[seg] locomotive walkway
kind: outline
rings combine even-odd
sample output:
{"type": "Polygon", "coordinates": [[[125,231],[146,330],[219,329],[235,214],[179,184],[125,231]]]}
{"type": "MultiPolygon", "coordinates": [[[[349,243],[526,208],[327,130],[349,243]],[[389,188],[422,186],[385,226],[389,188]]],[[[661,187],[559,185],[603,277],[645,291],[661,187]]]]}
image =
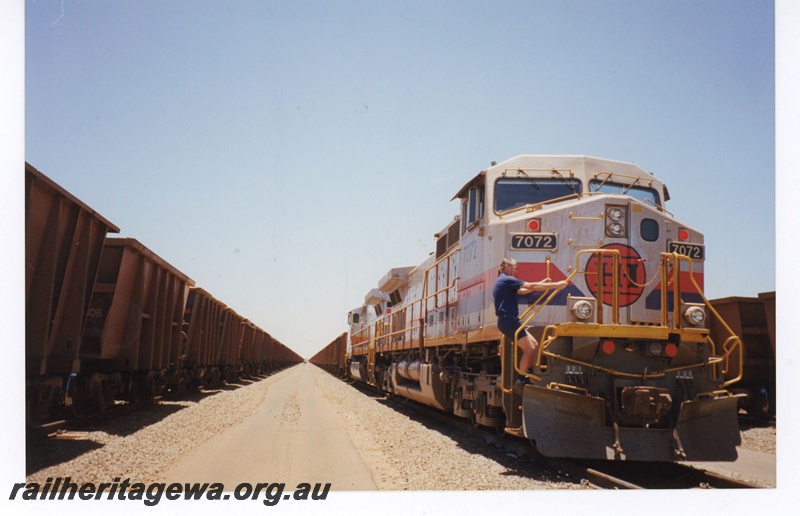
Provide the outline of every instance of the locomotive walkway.
{"type": "Polygon", "coordinates": [[[242,482],[284,483],[288,486],[295,486],[301,483],[332,483],[335,490],[373,491],[377,488],[368,468],[350,438],[345,423],[324,396],[322,388],[317,385],[320,376],[327,373],[308,363],[286,370],[286,375],[268,391],[262,404],[253,415],[195,448],[164,473],[166,482],[220,482],[227,486],[235,486],[242,482]]]}

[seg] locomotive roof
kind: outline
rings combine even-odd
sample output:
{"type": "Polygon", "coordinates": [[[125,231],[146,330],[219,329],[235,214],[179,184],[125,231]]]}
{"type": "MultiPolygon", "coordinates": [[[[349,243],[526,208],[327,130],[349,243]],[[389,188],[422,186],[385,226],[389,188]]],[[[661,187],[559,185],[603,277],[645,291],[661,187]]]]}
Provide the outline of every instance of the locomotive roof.
{"type": "Polygon", "coordinates": [[[454,199],[463,197],[474,185],[480,183],[486,175],[497,176],[509,169],[518,169],[533,170],[538,169],[543,171],[555,169],[562,170],[570,170],[578,179],[587,180],[596,174],[603,172],[613,172],[630,176],[645,178],[654,181],[658,181],[655,177],[635,164],[582,155],[519,155],[499,163],[494,164],[474,177],[463,186],[453,198],[454,199]]]}

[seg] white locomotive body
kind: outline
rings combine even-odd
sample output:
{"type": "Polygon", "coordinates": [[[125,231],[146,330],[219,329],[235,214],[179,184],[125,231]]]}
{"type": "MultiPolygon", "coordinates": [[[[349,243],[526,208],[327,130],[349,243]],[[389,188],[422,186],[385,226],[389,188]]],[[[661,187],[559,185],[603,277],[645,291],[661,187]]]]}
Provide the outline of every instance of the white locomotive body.
{"type": "Polygon", "coordinates": [[[663,206],[668,198],[666,187],[650,174],[632,164],[580,156],[521,156],[493,165],[466,183],[453,198],[460,201],[460,215],[436,236],[436,250],[420,266],[391,269],[358,309],[350,312],[350,370],[354,377],[380,388],[534,441],[540,452],[553,456],[639,460],[734,460],[739,439],[735,397],[725,388],[737,378],[727,370],[730,357],[742,348],[734,333],[724,342],[712,342],[704,325],[705,317],[716,316],[703,295],[704,242],[702,233],[676,220],[663,206]],[[517,384],[519,348],[498,332],[492,292],[499,265],[505,256],[518,261],[518,277],[526,281],[567,280],[567,288],[519,298],[522,323],[540,341],[535,365],[525,384],[517,384]]]}

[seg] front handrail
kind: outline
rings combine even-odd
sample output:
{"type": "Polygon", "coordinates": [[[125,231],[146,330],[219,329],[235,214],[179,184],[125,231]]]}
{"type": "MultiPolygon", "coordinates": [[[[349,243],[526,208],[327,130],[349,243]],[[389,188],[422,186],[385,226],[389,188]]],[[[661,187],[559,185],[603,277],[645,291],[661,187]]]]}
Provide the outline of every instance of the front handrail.
{"type": "MultiPolygon", "coordinates": [[[[726,387],[741,380],[743,376],[744,351],[741,340],[719,314],[706,297],[696,280],[693,271],[693,262],[689,257],[675,253],[661,253],[662,261],[666,258],[674,260],[677,267],[673,264],[673,271],[677,271],[677,276],[680,276],[680,262],[684,261],[688,263],[689,272],[689,276],[693,285],[702,299],[704,304],[729,334],[722,346],[723,354],[720,358],[724,364],[724,368],[720,371],[722,375],[727,375],[730,367],[730,359],[734,352],[737,352],[738,364],[738,371],[735,377],[724,382],[721,386],[726,387]]],[[[708,337],[708,340],[712,347],[712,352],[716,352],[713,341],[708,337]]]]}
{"type": "MultiPolygon", "coordinates": [[[[731,366],[730,361],[735,354],[738,358],[738,370],[736,376],[723,382],[721,386],[726,387],[740,380],[743,374],[743,347],[740,339],[731,329],[707,299],[695,277],[691,258],[677,253],[661,253],[658,275],[661,279],[661,327],[688,332],[690,328],[683,328],[681,313],[681,263],[686,262],[692,284],[701,297],[706,308],[723,326],[730,335],[721,346],[722,355],[717,357],[715,344],[707,334],[705,339],[711,347],[712,355],[706,363],[697,363],[657,371],[638,373],[630,373],[607,368],[547,351],[548,346],[562,334],[569,334],[565,324],[552,324],[545,327],[536,354],[535,368],[546,371],[547,367],[543,359],[549,357],[595,369],[616,376],[650,379],[662,377],[668,373],[711,365],[721,365],[720,374],[724,376],[730,372],[731,366]],[[669,296],[671,292],[674,303],[672,324],[669,323],[669,296]]],[[[612,259],[612,325],[619,326],[619,254],[617,250],[600,249],[580,250],[576,255],[576,266],[566,279],[568,283],[578,274],[593,274],[579,271],[580,254],[596,254],[598,263],[598,281],[596,298],[598,302],[597,324],[603,324],[602,320],[604,291],[603,277],[604,255],[610,255],[612,259]]],[[[518,363],[519,354],[518,343],[520,334],[554,298],[558,291],[554,290],[534,301],[521,315],[521,325],[514,334],[513,350],[514,356],[513,363],[515,372],[535,380],[541,380],[536,376],[519,370],[518,363]]]]}
{"type": "MultiPolygon", "coordinates": [[[[581,250],[576,253],[576,266],[573,271],[564,279],[568,283],[578,274],[594,274],[585,271],[581,272],[578,266],[581,255],[586,254],[598,254],[602,255],[607,254],[612,256],[612,280],[613,290],[612,294],[614,299],[612,319],[618,322],[619,314],[619,308],[618,303],[619,293],[618,268],[619,258],[619,251],[615,249],[592,249],[588,250],[581,250]]],[[[554,289],[548,296],[542,295],[536,300],[519,316],[523,327],[528,325],[541,311],[546,306],[552,301],[559,291],[554,289]]],[[[598,279],[598,297],[602,299],[605,289],[602,271],[603,265],[603,261],[598,258],[598,269],[597,273],[598,279]]]]}

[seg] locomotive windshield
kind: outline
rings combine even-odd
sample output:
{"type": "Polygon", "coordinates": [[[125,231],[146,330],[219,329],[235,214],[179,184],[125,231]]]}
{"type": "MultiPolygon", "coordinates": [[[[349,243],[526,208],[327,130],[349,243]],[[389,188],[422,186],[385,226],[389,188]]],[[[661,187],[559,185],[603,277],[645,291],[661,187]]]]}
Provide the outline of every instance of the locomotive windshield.
{"type": "Polygon", "coordinates": [[[642,202],[650,201],[653,205],[657,206],[661,205],[658,193],[654,189],[642,186],[628,185],[606,181],[592,180],[589,184],[589,191],[611,194],[623,194],[628,195],[642,202]]]}
{"type": "Polygon", "coordinates": [[[495,185],[495,212],[501,212],[531,204],[542,203],[575,194],[580,195],[582,190],[579,180],[562,178],[557,179],[524,177],[526,178],[500,178],[495,185]]]}

